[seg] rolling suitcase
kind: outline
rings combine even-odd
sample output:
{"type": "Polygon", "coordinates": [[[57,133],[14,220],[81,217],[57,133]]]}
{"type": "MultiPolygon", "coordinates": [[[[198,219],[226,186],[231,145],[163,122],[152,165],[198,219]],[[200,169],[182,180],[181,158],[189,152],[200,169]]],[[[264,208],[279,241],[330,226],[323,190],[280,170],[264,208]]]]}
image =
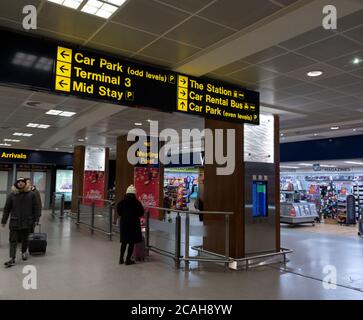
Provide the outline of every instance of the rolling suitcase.
{"type": "Polygon", "coordinates": [[[135,261],[143,261],[145,260],[146,252],[145,243],[145,239],[146,238],[142,237],[142,241],[138,243],[135,243],[133,254],[133,257],[135,261]]]}
{"type": "Polygon", "coordinates": [[[41,226],[39,223],[39,233],[35,233],[30,234],[28,239],[29,241],[29,253],[32,255],[43,255],[46,253],[47,243],[47,234],[45,233],[41,233],[41,226]]]}

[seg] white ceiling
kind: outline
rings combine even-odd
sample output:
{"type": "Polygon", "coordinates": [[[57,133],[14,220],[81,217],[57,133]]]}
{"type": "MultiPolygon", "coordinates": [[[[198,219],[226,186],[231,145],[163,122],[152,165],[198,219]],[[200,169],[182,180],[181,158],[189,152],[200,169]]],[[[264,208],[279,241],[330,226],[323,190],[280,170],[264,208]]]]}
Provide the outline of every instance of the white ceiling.
{"type": "MultiPolygon", "coordinates": [[[[38,29],[30,32],[41,35],[163,66],[171,69],[219,79],[260,91],[262,104],[265,110],[281,114],[282,142],[297,141],[363,133],[363,64],[353,66],[351,62],[354,57],[363,58],[363,1],[359,0],[202,0],[130,0],[110,18],[106,20],[41,0],[0,0],[0,25],[21,30],[22,9],[25,4],[34,4],[38,9],[38,29]],[[320,27],[322,4],[336,4],[339,17],[337,31],[328,31],[320,27]],[[306,72],[317,69],[324,71],[323,76],[313,79],[306,76],[306,72]],[[339,125],[340,131],[329,130],[332,125],[339,125]]],[[[88,137],[87,143],[100,144],[115,147],[115,137],[135,127],[134,122],[147,124],[146,119],[161,119],[160,127],[191,128],[203,128],[203,119],[179,114],[168,114],[145,110],[126,108],[81,99],[0,87],[0,139],[9,138],[16,131],[24,132],[26,123],[30,122],[52,124],[48,130],[32,129],[35,135],[20,142],[18,147],[70,150],[70,145],[79,144],[78,139],[88,137]],[[47,103],[44,108],[62,107],[66,110],[78,112],[76,116],[68,118],[45,116],[43,110],[25,107],[23,103],[29,100],[47,103]]]]}

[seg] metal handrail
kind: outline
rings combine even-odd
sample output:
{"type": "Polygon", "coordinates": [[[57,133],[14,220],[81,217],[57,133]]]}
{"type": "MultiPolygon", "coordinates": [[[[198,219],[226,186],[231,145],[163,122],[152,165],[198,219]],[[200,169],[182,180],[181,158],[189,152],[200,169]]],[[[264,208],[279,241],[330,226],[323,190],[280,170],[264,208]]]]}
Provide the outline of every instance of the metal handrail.
{"type": "Polygon", "coordinates": [[[103,233],[107,235],[110,241],[112,240],[113,232],[112,212],[113,206],[113,202],[109,200],[102,199],[98,199],[90,198],[82,196],[78,196],[77,213],[77,219],[76,224],[78,228],[79,225],[83,225],[88,226],[93,235],[94,231],[98,231],[103,233]],[[95,211],[96,207],[95,203],[98,202],[102,202],[106,204],[106,206],[108,205],[109,214],[108,219],[108,231],[105,231],[95,226],[95,211]],[[91,202],[88,206],[92,207],[91,208],[91,224],[81,221],[80,215],[81,217],[81,201],[84,200],[91,201],[91,202]]]}
{"type": "Polygon", "coordinates": [[[162,249],[151,246],[149,242],[150,234],[150,225],[149,220],[150,218],[149,211],[146,212],[146,239],[145,239],[147,250],[150,250],[162,255],[173,258],[177,269],[180,269],[180,262],[184,261],[186,270],[189,270],[189,262],[194,261],[205,262],[224,263],[227,270],[231,261],[229,254],[229,233],[230,215],[234,214],[233,212],[213,211],[180,210],[153,206],[143,206],[147,209],[153,209],[171,212],[175,212],[177,214],[175,228],[175,253],[173,254],[162,249]],[[195,257],[190,257],[189,254],[190,221],[189,214],[206,214],[225,215],[225,255],[222,255],[222,259],[195,257]],[[185,257],[181,256],[181,219],[180,214],[185,214],[185,257]]]}
{"type": "Polygon", "coordinates": [[[181,213],[198,214],[212,214],[229,215],[233,215],[234,213],[235,212],[231,212],[225,211],[227,212],[221,211],[207,211],[189,210],[184,210],[168,208],[165,208],[153,206],[144,206],[144,208],[161,210],[166,211],[176,212],[181,213]]]}
{"type": "Polygon", "coordinates": [[[65,198],[64,193],[54,192],[52,198],[52,204],[51,213],[53,217],[55,217],[57,216],[56,211],[56,207],[55,209],[56,203],[56,201],[57,195],[61,195],[60,200],[59,217],[61,219],[65,218],[64,217],[65,202],[65,198]]]}

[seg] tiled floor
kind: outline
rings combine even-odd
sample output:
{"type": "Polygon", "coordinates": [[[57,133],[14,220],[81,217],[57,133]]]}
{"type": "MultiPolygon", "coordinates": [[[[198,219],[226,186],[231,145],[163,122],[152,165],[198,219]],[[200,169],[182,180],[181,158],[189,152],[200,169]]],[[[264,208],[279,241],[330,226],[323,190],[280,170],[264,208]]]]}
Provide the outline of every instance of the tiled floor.
{"type": "MultiPolygon", "coordinates": [[[[303,228],[282,228],[283,246],[296,250],[291,256],[285,272],[277,266],[260,268],[248,271],[228,271],[210,266],[188,272],[173,270],[173,261],[153,253],[149,261],[131,266],[118,265],[119,239],[110,242],[102,235],[96,234],[92,236],[86,228],[77,229],[72,221],[68,219],[63,222],[53,220],[45,213],[43,217],[43,230],[48,233],[48,251],[45,257],[31,257],[27,263],[37,267],[38,290],[24,290],[22,284],[25,275],[22,273],[25,263],[20,262],[11,269],[5,269],[0,265],[0,299],[7,299],[363,299],[363,239],[358,237],[347,237],[308,231],[303,228]],[[325,290],[321,280],[325,275],[322,270],[326,264],[337,267],[338,283],[337,290],[325,290]]],[[[1,229],[0,258],[6,261],[8,252],[7,234],[1,229]]]]}

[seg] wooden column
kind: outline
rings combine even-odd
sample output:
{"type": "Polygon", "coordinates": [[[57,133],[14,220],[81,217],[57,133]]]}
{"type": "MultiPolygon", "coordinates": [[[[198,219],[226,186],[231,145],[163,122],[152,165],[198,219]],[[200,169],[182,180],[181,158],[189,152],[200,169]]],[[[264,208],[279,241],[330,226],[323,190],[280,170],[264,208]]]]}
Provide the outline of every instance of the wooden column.
{"type": "MultiPolygon", "coordinates": [[[[216,129],[224,129],[224,154],[226,154],[227,136],[226,129],[235,129],[235,169],[232,175],[216,175],[216,169],[221,166],[215,163],[211,164],[205,164],[204,177],[204,211],[231,211],[235,213],[230,217],[230,235],[229,239],[230,251],[230,256],[236,258],[244,257],[244,189],[243,138],[244,131],[242,124],[228,122],[209,119],[205,119],[205,128],[213,130],[214,133],[216,129]]],[[[214,215],[204,215],[204,223],[208,231],[203,244],[205,249],[222,254],[224,254],[225,235],[224,230],[224,216],[214,215]]]]}
{"type": "Polygon", "coordinates": [[[85,146],[75,146],[74,148],[73,165],[73,174],[72,193],[72,197],[71,212],[76,213],[78,209],[78,197],[83,195],[84,170],[85,152],[85,146]]]}
{"type": "Polygon", "coordinates": [[[276,222],[276,252],[280,251],[281,247],[281,242],[280,235],[281,231],[280,224],[280,131],[279,116],[275,115],[274,118],[274,147],[275,179],[275,190],[276,222]]]}
{"type": "Polygon", "coordinates": [[[116,176],[115,180],[116,180],[115,200],[117,204],[123,197],[126,192],[127,187],[131,184],[134,184],[134,166],[128,162],[127,153],[128,149],[132,142],[127,141],[127,135],[121,136],[117,138],[116,165],[116,176]]]}

